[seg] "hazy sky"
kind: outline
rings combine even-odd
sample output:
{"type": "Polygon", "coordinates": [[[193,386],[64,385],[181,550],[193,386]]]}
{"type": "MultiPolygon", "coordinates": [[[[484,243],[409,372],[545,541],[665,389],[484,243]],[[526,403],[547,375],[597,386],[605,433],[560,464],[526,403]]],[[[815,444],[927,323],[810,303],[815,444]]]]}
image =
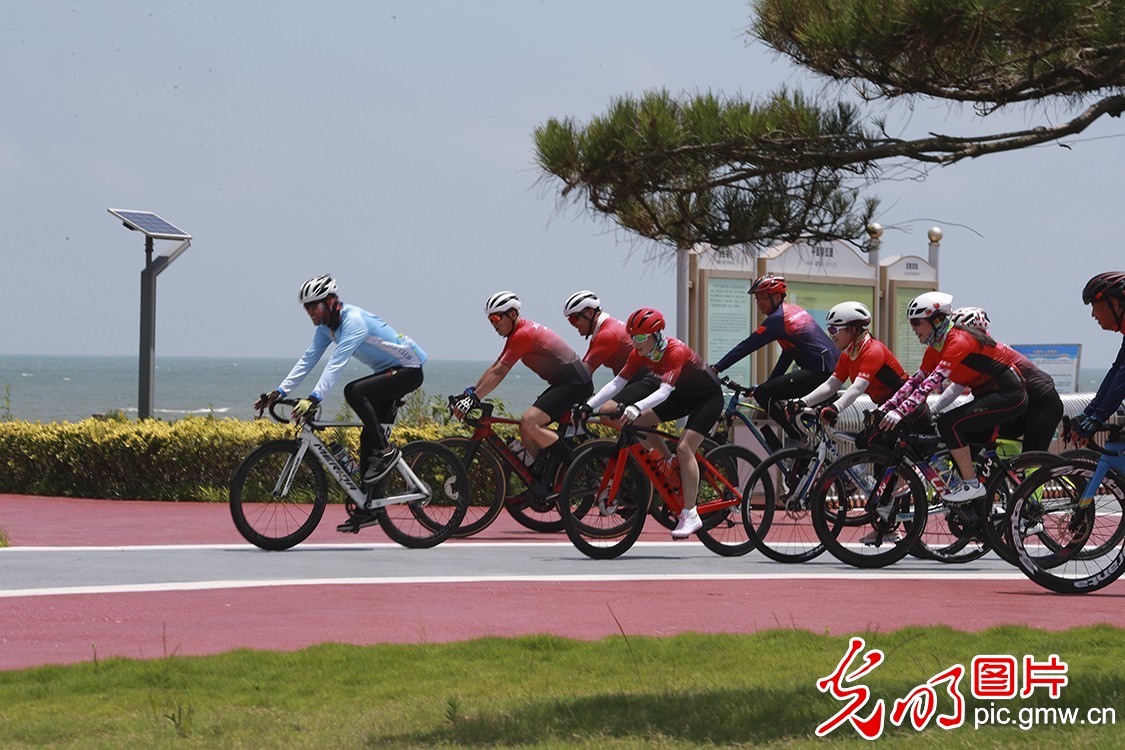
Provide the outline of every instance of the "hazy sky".
{"type": "MultiPolygon", "coordinates": [[[[644,304],[675,313],[674,266],[646,262],[651,247],[573,207],[560,209],[555,188],[539,184],[531,132],[550,117],[601,115],[614,97],[664,87],[675,93],[708,90],[753,98],[783,84],[816,92],[823,85],[746,36],[750,10],[743,0],[598,0],[439,2],[77,2],[18,0],[4,5],[0,69],[0,247],[5,275],[0,353],[136,354],[143,236],[128,231],[105,211],[108,207],[152,210],[195,236],[191,248],[158,278],[157,355],[298,356],[310,338],[311,326],[295,299],[300,281],[323,272],[338,276],[343,298],[380,314],[439,359],[489,359],[502,345],[480,311],[486,295],[507,287],[522,295],[525,315],[555,327],[578,349],[584,345],[561,317],[561,304],[575,289],[593,288],[619,317],[644,304]]],[[[942,225],[942,287],[960,303],[987,307],[997,336],[1011,343],[1083,343],[1085,365],[1109,365],[1120,338],[1100,331],[1079,301],[1081,285],[1096,271],[1123,268],[1120,233],[1125,146],[1121,121],[1110,119],[1067,143],[991,157],[880,186],[883,205],[884,255],[926,252],[926,229],[942,225]]],[[[1034,114],[1023,110],[978,122],[971,112],[923,102],[912,113],[905,103],[876,109],[902,137],[1018,128],[1034,114]]],[[[1071,113],[1056,108],[1047,114],[1057,122],[1071,113]]],[[[157,242],[158,255],[176,244],[157,242]]]]}

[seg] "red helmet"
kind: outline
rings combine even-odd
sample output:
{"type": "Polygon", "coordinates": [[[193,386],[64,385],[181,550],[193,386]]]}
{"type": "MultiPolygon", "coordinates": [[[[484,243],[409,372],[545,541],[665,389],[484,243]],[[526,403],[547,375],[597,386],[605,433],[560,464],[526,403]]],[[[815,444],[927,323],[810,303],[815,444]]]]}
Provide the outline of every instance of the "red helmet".
{"type": "Polygon", "coordinates": [[[784,294],[787,292],[787,287],[786,282],[783,276],[772,274],[767,274],[760,277],[753,282],[749,290],[749,294],[773,294],[777,293],[784,294]]]}
{"type": "Polygon", "coordinates": [[[663,315],[657,310],[650,308],[641,308],[630,315],[626,324],[627,332],[630,336],[654,334],[665,329],[665,320],[663,315]]]}
{"type": "Polygon", "coordinates": [[[1125,272],[1105,272],[1092,277],[1086,284],[1082,292],[1082,299],[1084,304],[1090,304],[1095,301],[1110,297],[1125,298],[1125,272]]]}

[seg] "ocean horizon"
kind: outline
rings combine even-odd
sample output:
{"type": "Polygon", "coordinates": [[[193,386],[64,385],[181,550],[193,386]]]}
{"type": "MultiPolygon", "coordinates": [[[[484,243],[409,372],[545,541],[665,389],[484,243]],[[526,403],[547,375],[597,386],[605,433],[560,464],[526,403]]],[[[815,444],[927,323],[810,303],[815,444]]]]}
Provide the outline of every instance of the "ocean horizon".
{"type": "MultiPolygon", "coordinates": [[[[137,356],[89,355],[0,355],[0,417],[35,422],[76,421],[118,410],[130,417],[137,416],[139,365],[137,356]]],[[[154,367],[153,417],[171,421],[191,414],[249,420],[256,416],[251,406],[260,393],[275,388],[289,372],[297,358],[157,356],[154,367]]],[[[427,397],[443,397],[455,394],[474,383],[493,360],[467,361],[430,359],[424,367],[425,379],[422,388],[427,397]]],[[[511,412],[521,413],[547,385],[523,365],[516,365],[490,398],[502,401],[511,412]]],[[[352,361],[324,403],[324,414],[335,415],[344,407],[343,384],[371,372],[363,364],[352,361]]],[[[328,358],[324,358],[294,393],[301,397],[312,390],[328,358]]]]}
{"type": "MultiPolygon", "coordinates": [[[[132,418],[137,414],[139,364],[136,356],[90,355],[5,355],[0,355],[0,418],[35,422],[76,421],[118,410],[132,418]]],[[[255,415],[251,405],[261,392],[276,388],[292,367],[296,358],[244,357],[157,356],[155,363],[153,417],[169,420],[195,415],[251,420],[255,415]]],[[[458,393],[475,382],[492,360],[430,360],[424,365],[425,379],[422,388],[427,398],[439,398],[458,393]]],[[[523,365],[518,363],[489,399],[502,401],[512,413],[522,413],[547,385],[523,365]]],[[[335,415],[344,407],[343,384],[371,372],[359,362],[351,362],[324,403],[325,414],[335,415]]],[[[1079,392],[1095,392],[1107,368],[1081,368],[1079,392]]],[[[327,360],[327,356],[295,392],[303,396],[311,390],[327,360]]],[[[594,375],[597,387],[609,380],[604,368],[594,375]]]]}

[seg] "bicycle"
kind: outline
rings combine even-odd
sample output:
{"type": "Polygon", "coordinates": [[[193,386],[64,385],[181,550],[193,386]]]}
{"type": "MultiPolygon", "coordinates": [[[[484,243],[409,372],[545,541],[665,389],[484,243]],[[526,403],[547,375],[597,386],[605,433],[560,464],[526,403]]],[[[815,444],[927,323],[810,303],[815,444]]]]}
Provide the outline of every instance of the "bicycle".
{"type": "MultiPolygon", "coordinates": [[[[1104,448],[1091,443],[1090,448],[1100,454],[1096,463],[1079,458],[1033,473],[1015,490],[1008,529],[1018,566],[1027,577],[1039,585],[1057,593],[1071,594],[1090,593],[1106,587],[1125,573],[1125,465],[1125,442],[1121,441],[1122,426],[1111,426],[1107,428],[1108,438],[1104,448]]],[[[1070,430],[1066,423],[1064,433],[1070,430]]]]}
{"type": "MultiPolygon", "coordinates": [[[[322,519],[329,496],[328,478],[332,479],[343,493],[349,517],[357,508],[376,512],[378,524],[393,541],[410,548],[431,548],[450,536],[463,519],[469,495],[467,475],[459,460],[448,448],[429,441],[414,441],[401,447],[399,460],[388,474],[365,492],[317,433],[325,429],[339,427],[362,427],[360,423],[318,421],[318,409],[298,422],[295,438],[269,441],[251,452],[237,468],[230,487],[230,507],[234,524],[244,538],[261,549],[286,550],[307,539],[322,519]]],[[[274,410],[279,406],[295,406],[296,400],[279,399],[269,406],[270,417],[283,424],[291,421],[274,410]]]]}
{"type": "MultiPolygon", "coordinates": [[[[521,526],[543,533],[561,532],[564,526],[555,501],[565,466],[551,453],[541,452],[535,464],[529,467],[494,430],[495,425],[520,425],[517,419],[494,416],[495,404],[485,401],[463,416],[462,421],[474,430],[470,437],[452,436],[439,439],[439,443],[455,453],[467,469],[470,483],[470,497],[466,516],[452,536],[459,538],[471,536],[487,528],[504,508],[521,526]]],[[[588,438],[584,433],[568,436],[573,448],[588,438]]],[[[567,435],[568,414],[560,422],[561,435],[567,435]]],[[[450,395],[449,402],[451,412],[459,397],[450,395]]]]}
{"type": "MultiPolygon", "coordinates": [[[[669,466],[660,453],[648,450],[641,444],[641,434],[655,434],[666,440],[674,440],[673,436],[656,428],[627,424],[622,427],[617,442],[597,441],[578,454],[563,478],[558,504],[568,538],[583,554],[596,559],[611,559],[619,556],[631,548],[640,535],[647,517],[653,488],[668,509],[678,516],[684,507],[677,469],[669,466]]],[[[731,556],[746,554],[753,548],[742,523],[740,506],[748,498],[740,488],[760,461],[749,449],[734,445],[721,445],[696,454],[700,472],[699,495],[696,507],[704,525],[696,534],[707,548],[720,555],[731,556]]],[[[605,418],[619,415],[602,413],[593,416],[605,418]]]]}
{"type": "Polygon", "coordinates": [[[946,562],[963,562],[980,557],[993,547],[1004,547],[1002,525],[993,522],[992,499],[1006,492],[1005,485],[1017,480],[1038,462],[1052,463],[1056,459],[1049,454],[1026,453],[1010,461],[997,455],[993,442],[977,447],[976,464],[986,484],[983,498],[957,507],[944,502],[953,465],[941,460],[944,454],[940,438],[932,434],[908,433],[901,429],[891,436],[890,448],[869,448],[844,456],[827,468],[817,486],[817,494],[812,503],[812,519],[818,538],[835,558],[857,567],[869,568],[887,566],[910,554],[946,562]],[[924,538],[928,520],[937,515],[947,523],[954,539],[942,544],[935,542],[935,537],[924,538]],[[829,501],[828,491],[833,490],[838,497],[829,501]],[[948,463],[940,473],[933,467],[948,463]],[[861,530],[870,529],[860,538],[861,530]]]}
{"type": "MultiPolygon", "coordinates": [[[[815,558],[826,551],[811,522],[811,510],[817,482],[827,467],[843,457],[836,441],[854,442],[854,436],[837,432],[819,420],[815,410],[806,409],[796,415],[795,424],[809,436],[810,447],[797,446],[776,451],[762,461],[747,482],[749,502],[742,504],[742,518],[748,536],[760,552],[770,559],[785,563],[804,562],[815,558]]],[[[833,485],[833,502],[843,502],[848,496],[845,486],[838,479],[833,485]]],[[[861,523],[862,517],[846,514],[836,520],[846,525],[861,523]]],[[[858,472],[849,469],[853,485],[864,481],[858,472]]]]}

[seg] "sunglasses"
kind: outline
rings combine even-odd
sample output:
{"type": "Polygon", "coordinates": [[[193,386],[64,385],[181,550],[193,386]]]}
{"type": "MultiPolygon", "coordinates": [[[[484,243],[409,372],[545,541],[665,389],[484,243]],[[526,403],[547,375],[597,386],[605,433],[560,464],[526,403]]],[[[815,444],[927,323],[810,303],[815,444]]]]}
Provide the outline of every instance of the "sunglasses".
{"type": "Polygon", "coordinates": [[[633,342],[638,344],[643,343],[648,340],[651,334],[638,334],[631,337],[633,342]]]}
{"type": "Polygon", "coordinates": [[[582,313],[575,313],[567,316],[568,321],[572,325],[577,325],[577,322],[582,319],[582,313]]]}
{"type": "Polygon", "coordinates": [[[843,330],[843,327],[839,327],[834,325],[830,325],[826,328],[829,335],[836,335],[839,331],[843,330]]]}
{"type": "Polygon", "coordinates": [[[498,322],[503,319],[505,315],[501,313],[492,313],[487,315],[488,320],[494,323],[498,322]]]}

